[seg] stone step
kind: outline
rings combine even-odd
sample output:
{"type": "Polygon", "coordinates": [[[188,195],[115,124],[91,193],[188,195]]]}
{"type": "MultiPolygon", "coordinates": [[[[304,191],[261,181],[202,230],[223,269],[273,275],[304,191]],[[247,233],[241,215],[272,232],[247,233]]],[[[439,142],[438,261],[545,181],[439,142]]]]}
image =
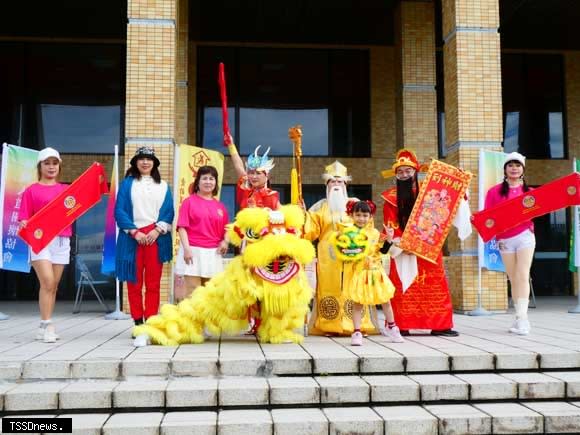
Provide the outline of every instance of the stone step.
{"type": "Polygon", "coordinates": [[[134,349],[125,359],[106,357],[91,360],[89,356],[67,361],[65,356],[56,354],[42,354],[27,360],[20,360],[3,358],[0,362],[0,380],[14,381],[44,379],[99,379],[120,380],[134,376],[168,377],[173,376],[267,376],[274,375],[389,374],[480,372],[515,370],[537,371],[580,369],[580,352],[566,351],[556,355],[548,355],[515,348],[486,352],[435,337],[418,337],[401,344],[382,342],[382,337],[374,337],[363,346],[357,348],[348,346],[348,338],[308,337],[308,341],[302,345],[260,345],[252,338],[219,343],[210,342],[199,345],[183,345],[178,348],[156,346],[134,349]]]}
{"type": "Polygon", "coordinates": [[[508,401],[525,400],[580,400],[580,372],[467,373],[459,374],[368,375],[278,377],[188,377],[167,379],[147,377],[140,377],[122,381],[99,380],[22,382],[0,384],[0,411],[9,412],[56,410],[113,410],[142,409],[173,410],[181,408],[200,409],[247,407],[284,407],[296,405],[311,407],[328,405],[337,406],[342,405],[369,404],[392,405],[399,403],[434,404],[442,401],[462,403],[504,400],[508,401]]]}
{"type": "MultiPolygon", "coordinates": [[[[165,435],[205,434],[244,435],[250,433],[255,435],[346,434],[442,435],[453,434],[491,434],[579,433],[580,427],[580,402],[551,401],[545,402],[462,404],[386,406],[334,407],[283,409],[245,409],[210,411],[158,412],[67,414],[41,415],[46,418],[72,418],[73,435],[154,435],[161,433],[165,435]]],[[[35,417],[39,415],[16,415],[20,418],[35,417]]]]}

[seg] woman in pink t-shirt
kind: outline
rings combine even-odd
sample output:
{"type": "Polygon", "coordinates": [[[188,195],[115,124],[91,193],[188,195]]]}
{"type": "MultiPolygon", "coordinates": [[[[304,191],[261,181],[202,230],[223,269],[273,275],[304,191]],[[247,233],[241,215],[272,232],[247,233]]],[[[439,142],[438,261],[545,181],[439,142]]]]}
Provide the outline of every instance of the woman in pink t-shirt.
{"type": "MultiPolygon", "coordinates": [[[[530,287],[529,283],[530,271],[535,249],[534,223],[530,220],[522,223],[515,227],[496,236],[501,256],[509,279],[517,317],[509,331],[519,335],[527,335],[530,331],[530,326],[527,315],[530,287]]],[[[530,190],[524,179],[525,163],[525,157],[517,152],[512,152],[506,156],[504,166],[504,181],[490,189],[487,193],[485,203],[485,209],[521,195],[530,190]]]]}
{"type": "Polygon", "coordinates": [[[228,243],[225,238],[228,215],[225,205],[215,198],[218,192],[218,177],[217,170],[212,166],[204,166],[199,168],[188,198],[184,200],[180,208],[177,225],[181,243],[176,263],[176,272],[180,275],[184,275],[187,287],[185,297],[189,296],[197,287],[204,284],[207,280],[223,270],[222,255],[226,253],[228,248],[228,243]]]}
{"type": "MultiPolygon", "coordinates": [[[[30,258],[32,266],[35,271],[40,283],[39,298],[39,304],[41,319],[40,326],[36,335],[36,340],[42,340],[47,343],[54,343],[59,338],[51,319],[54,309],[58,285],[61,279],[65,265],[69,264],[70,256],[70,238],[73,234],[70,226],[65,229],[41,251],[37,255],[30,250],[30,258]]],[[[45,148],[39,152],[37,159],[37,166],[38,182],[27,187],[23,193],[19,215],[20,226],[24,228],[31,217],[67,188],[67,185],[57,182],[61,169],[61,159],[58,151],[52,148],[45,148]]]]}

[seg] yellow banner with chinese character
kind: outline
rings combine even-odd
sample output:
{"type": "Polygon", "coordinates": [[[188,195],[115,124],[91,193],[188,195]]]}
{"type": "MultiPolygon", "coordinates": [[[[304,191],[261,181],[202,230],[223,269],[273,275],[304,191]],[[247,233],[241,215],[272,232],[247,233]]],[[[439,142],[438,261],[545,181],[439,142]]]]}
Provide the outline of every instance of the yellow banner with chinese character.
{"type": "MultiPolygon", "coordinates": [[[[176,161],[175,167],[177,176],[176,177],[177,182],[175,198],[174,197],[175,204],[176,216],[177,216],[182,203],[192,192],[193,185],[198,169],[203,166],[212,166],[216,168],[218,175],[218,200],[220,195],[224,169],[224,155],[217,151],[184,144],[179,144],[176,148],[176,153],[175,157],[176,161]]],[[[179,237],[177,231],[173,231],[174,261],[176,257],[179,246],[179,237]]]]}
{"type": "Polygon", "coordinates": [[[404,250],[409,251],[426,260],[435,263],[450,229],[458,209],[460,202],[464,197],[470,181],[472,174],[439,161],[433,160],[429,167],[429,171],[425,180],[421,186],[419,194],[401,238],[400,248],[404,250]]]}

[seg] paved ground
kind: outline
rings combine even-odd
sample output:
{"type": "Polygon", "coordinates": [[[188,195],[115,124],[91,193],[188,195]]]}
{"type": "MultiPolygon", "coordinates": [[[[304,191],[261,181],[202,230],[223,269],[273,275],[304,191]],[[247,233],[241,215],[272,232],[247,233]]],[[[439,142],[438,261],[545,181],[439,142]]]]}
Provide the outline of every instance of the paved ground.
{"type": "Polygon", "coordinates": [[[349,338],[307,337],[302,345],[260,345],[254,337],[213,338],[200,345],[134,348],[130,337],[131,321],[107,321],[99,311],[72,315],[72,304],[59,303],[55,321],[62,339],[54,345],[33,341],[38,322],[36,303],[2,303],[0,309],[13,317],[0,323],[0,417],[37,415],[73,419],[73,434],[85,435],[200,434],[336,434],[343,433],[436,435],[466,433],[580,433],[580,315],[566,313],[575,303],[574,298],[539,299],[537,309],[529,310],[533,331],[528,337],[516,337],[507,332],[513,315],[504,314],[483,318],[455,315],[456,329],[462,334],[455,339],[416,335],[401,344],[387,343],[383,336],[370,336],[359,349],[349,346],[349,338]]]}
{"type": "MultiPolygon", "coordinates": [[[[70,303],[58,303],[55,321],[61,340],[55,344],[46,344],[33,340],[38,325],[36,304],[30,303],[2,303],[1,310],[12,316],[10,320],[0,322],[0,378],[73,378],[88,370],[101,371],[101,378],[137,375],[234,375],[356,373],[399,373],[507,370],[542,370],[580,368],[580,314],[570,314],[566,311],[575,304],[575,298],[539,298],[537,309],[529,310],[533,333],[523,338],[506,332],[513,319],[513,314],[499,314],[488,317],[455,316],[456,329],[462,334],[456,338],[443,338],[420,335],[411,337],[403,344],[387,343],[383,336],[370,336],[360,348],[350,347],[348,338],[307,337],[303,345],[261,345],[252,337],[213,338],[201,345],[188,345],[177,347],[153,346],[135,350],[130,339],[131,321],[105,321],[101,312],[84,312],[73,316],[70,303]]],[[[97,308],[89,305],[86,309],[97,308]]]]}

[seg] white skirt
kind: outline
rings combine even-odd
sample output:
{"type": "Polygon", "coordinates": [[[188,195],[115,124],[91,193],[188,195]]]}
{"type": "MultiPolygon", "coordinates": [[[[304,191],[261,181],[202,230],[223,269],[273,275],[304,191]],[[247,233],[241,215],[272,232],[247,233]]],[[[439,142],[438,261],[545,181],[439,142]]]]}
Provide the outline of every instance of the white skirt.
{"type": "Polygon", "coordinates": [[[184,260],[184,253],[183,248],[180,244],[175,266],[175,273],[179,275],[192,276],[207,278],[210,278],[223,271],[223,257],[217,253],[217,248],[211,248],[191,247],[193,258],[193,264],[186,264],[184,260]]]}

